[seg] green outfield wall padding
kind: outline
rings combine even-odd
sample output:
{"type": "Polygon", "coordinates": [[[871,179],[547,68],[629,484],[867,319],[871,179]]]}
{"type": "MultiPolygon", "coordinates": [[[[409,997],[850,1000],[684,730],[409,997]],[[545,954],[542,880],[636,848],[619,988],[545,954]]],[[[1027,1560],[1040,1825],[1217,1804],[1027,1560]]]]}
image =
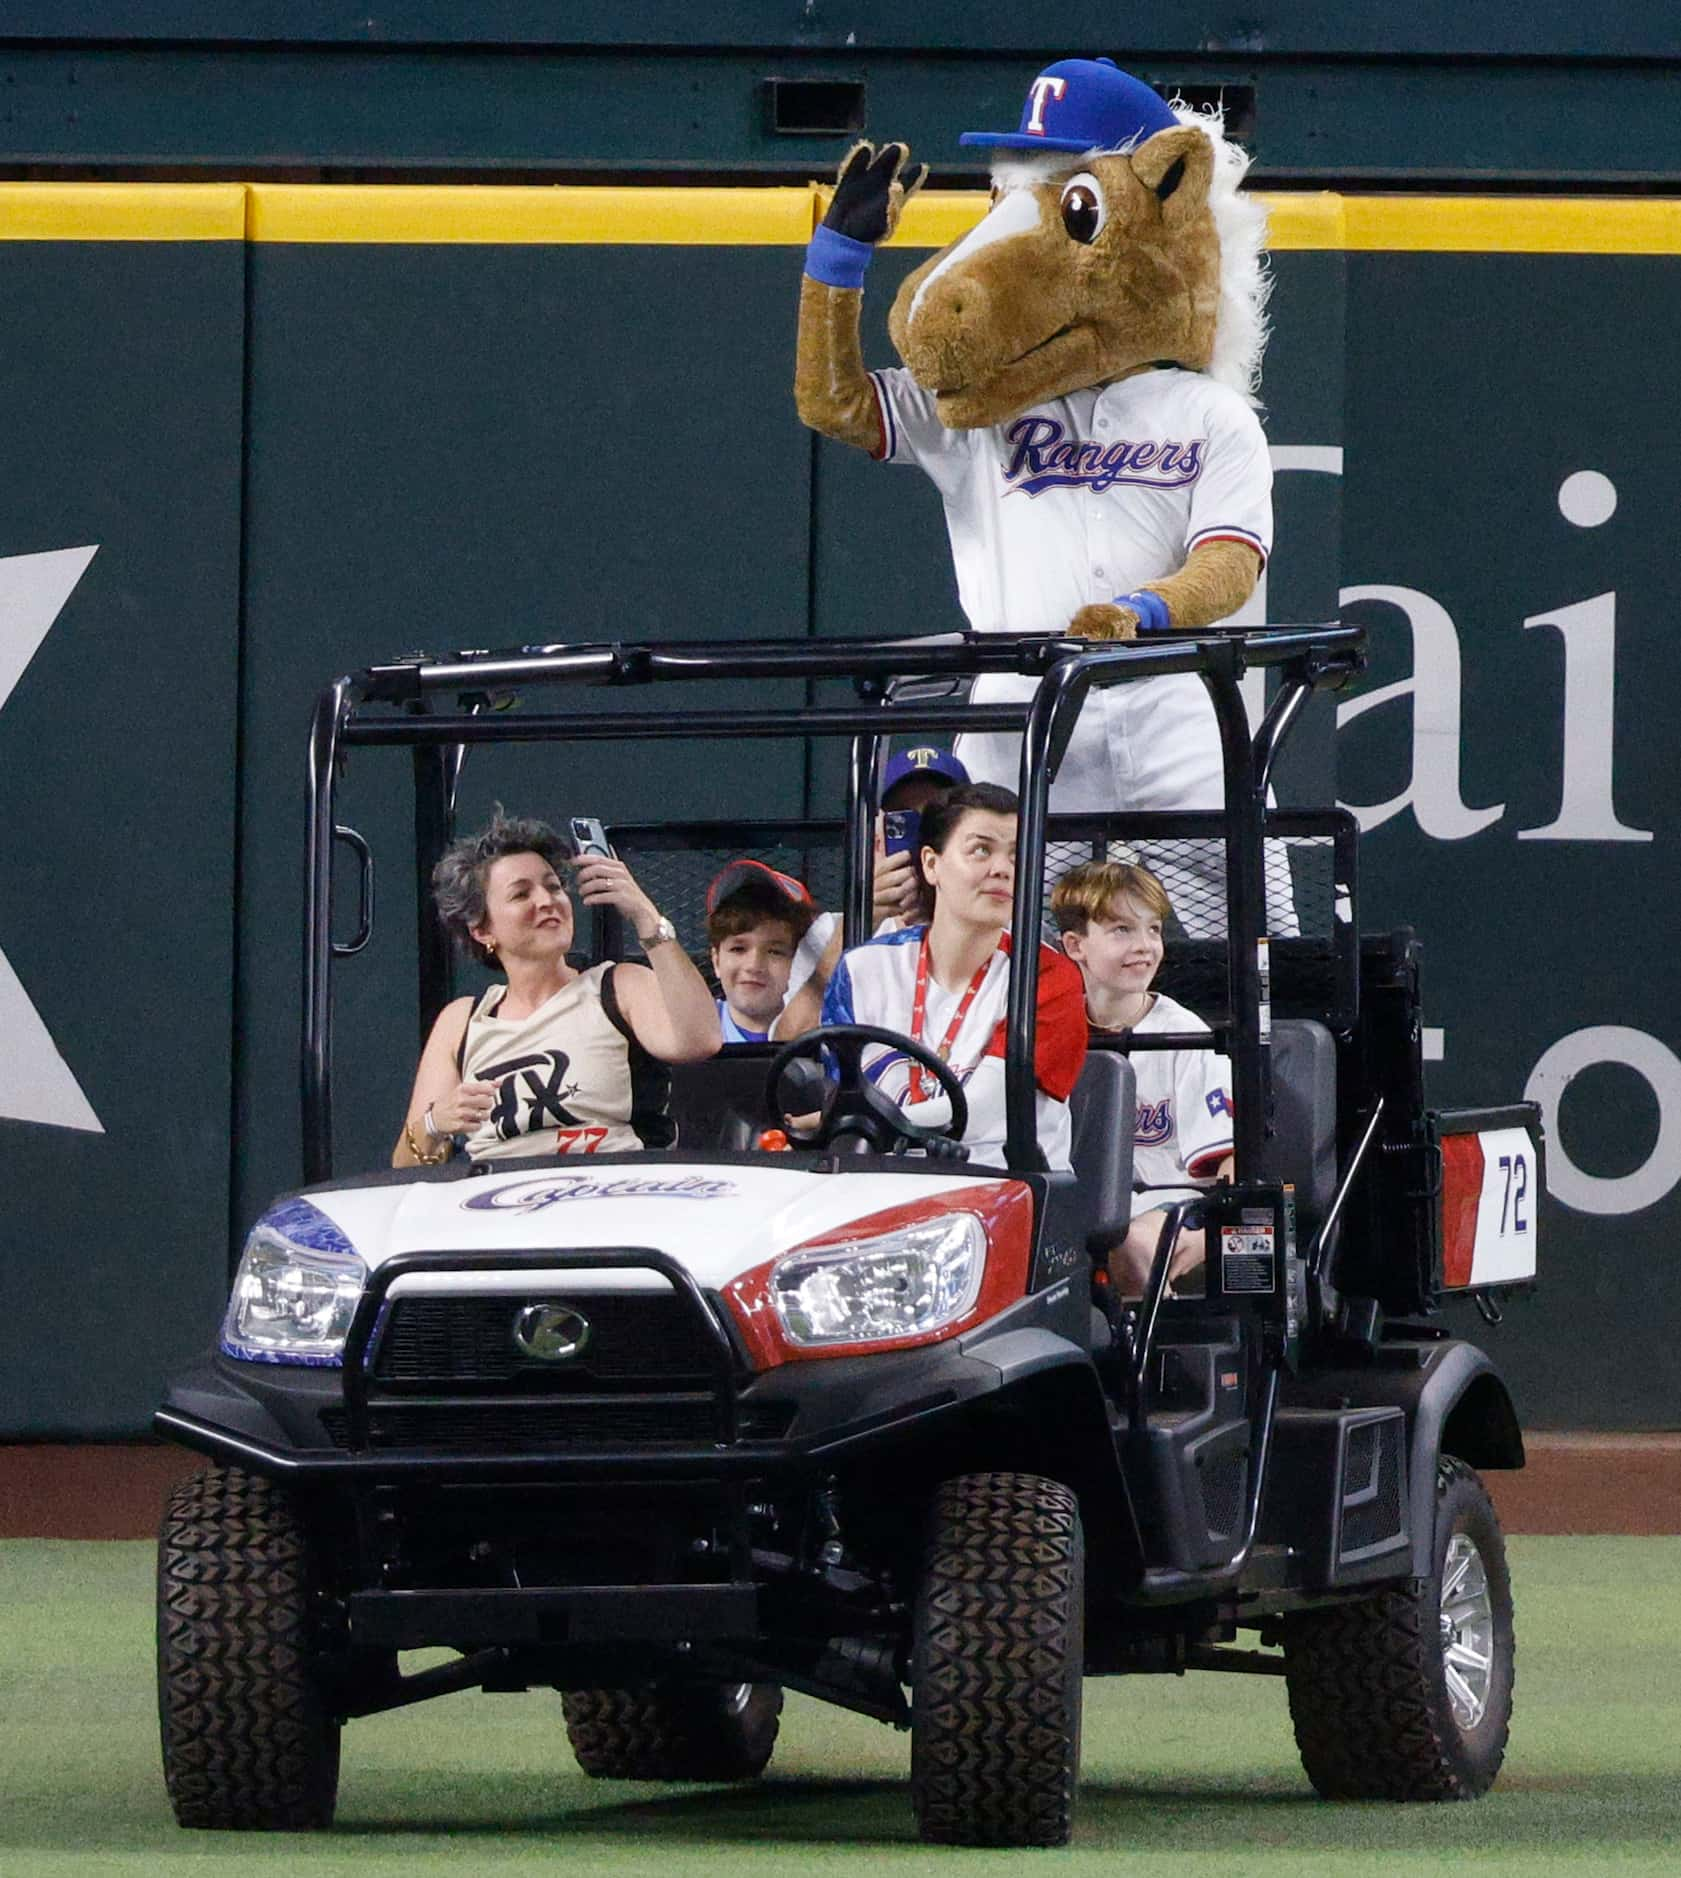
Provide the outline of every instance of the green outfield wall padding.
{"type": "Polygon", "coordinates": [[[944,176],[984,176],[986,150],[959,145],[964,130],[1014,126],[1029,78],[1051,58],[1108,54],[1165,94],[1223,104],[1266,180],[1374,187],[1604,186],[1673,187],[1681,171],[1681,117],[1671,107],[1681,49],[1673,8],[1651,0],[1590,11],[1556,2],[1503,9],[1432,3],[1388,9],[1298,0],[1247,13],[1205,14],[1172,4],[986,8],[945,0],[908,9],[852,0],[744,0],[701,7],[681,0],[625,6],[484,3],[369,10],[336,6],[107,0],[98,7],[40,0],[0,16],[0,168],[9,174],[282,176],[336,181],[685,175],[694,179],[827,174],[855,136],[912,138],[944,176]]]}
{"type": "MultiPolygon", "coordinates": [[[[6,1285],[0,1436],[112,1436],[143,1429],[169,1368],[213,1336],[230,1257],[260,1207],[297,1178],[297,1048],[304,746],[313,694],[338,672],[412,649],[573,639],[938,632],[960,624],[939,501],[921,477],[811,439],[789,393],[801,248],[823,204],[815,189],[675,190],[0,185],[0,388],[9,441],[0,471],[0,746],[9,786],[0,837],[0,1218],[6,1285]]],[[[1427,1056],[1438,1101],[1541,1100],[1551,1136],[1539,1290],[1487,1338],[1533,1424],[1673,1426],[1681,1393],[1678,1289],[1666,1262],[1681,1214],[1681,1044],[1664,971],[1674,912],[1670,535],[1677,491],[1665,386],[1675,375],[1681,203],[1524,198],[1383,199],[1315,192],[1274,197],[1274,332],[1262,389],[1279,527],[1257,620],[1361,619],[1371,630],[1371,671],[1304,725],[1286,796],[1341,795],[1366,821],[1366,924],[1415,924],[1425,941],[1427,1056]]],[[[508,807],[616,819],[825,811],[841,785],[830,753],[596,747],[586,755],[475,752],[462,779],[462,821],[508,807]]],[[[341,809],[379,856],[375,942],[340,971],[338,1155],[345,1169],[389,1154],[416,1045],[405,759],[359,751],[347,770],[341,809]]],[[[892,363],[883,315],[903,273],[980,214],[978,191],[919,200],[866,290],[866,356],[892,363]]]]}

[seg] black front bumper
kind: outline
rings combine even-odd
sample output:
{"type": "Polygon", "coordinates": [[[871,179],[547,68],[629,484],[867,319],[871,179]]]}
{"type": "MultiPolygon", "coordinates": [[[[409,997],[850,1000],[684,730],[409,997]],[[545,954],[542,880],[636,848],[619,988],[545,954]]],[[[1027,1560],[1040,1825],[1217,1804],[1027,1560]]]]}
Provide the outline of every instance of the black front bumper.
{"type": "Polygon", "coordinates": [[[887,1435],[895,1438],[997,1391],[1005,1380],[998,1363],[954,1345],[788,1365],[745,1382],[735,1393],[741,1423],[751,1429],[757,1408],[788,1431],[779,1437],[691,1442],[603,1442],[520,1448],[339,1447],[329,1438],[327,1418],[343,1413],[344,1389],[340,1370],[283,1367],[212,1355],[175,1379],[153,1422],[158,1434],[225,1462],[278,1478],[302,1480],[459,1481],[536,1477],[557,1482],[745,1479],[810,1472],[887,1435]]]}

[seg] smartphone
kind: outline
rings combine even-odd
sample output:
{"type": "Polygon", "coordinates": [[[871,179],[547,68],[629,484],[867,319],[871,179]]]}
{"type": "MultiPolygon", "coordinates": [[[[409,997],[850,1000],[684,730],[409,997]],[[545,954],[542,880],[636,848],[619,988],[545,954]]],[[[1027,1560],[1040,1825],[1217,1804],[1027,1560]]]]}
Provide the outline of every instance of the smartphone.
{"type": "Polygon", "coordinates": [[[914,809],[883,812],[884,849],[887,855],[915,851],[919,844],[921,814],[914,809]]]}
{"type": "Polygon", "coordinates": [[[602,822],[594,817],[571,817],[569,823],[569,831],[574,857],[579,859],[591,856],[612,857],[614,852],[609,843],[602,822]]]}

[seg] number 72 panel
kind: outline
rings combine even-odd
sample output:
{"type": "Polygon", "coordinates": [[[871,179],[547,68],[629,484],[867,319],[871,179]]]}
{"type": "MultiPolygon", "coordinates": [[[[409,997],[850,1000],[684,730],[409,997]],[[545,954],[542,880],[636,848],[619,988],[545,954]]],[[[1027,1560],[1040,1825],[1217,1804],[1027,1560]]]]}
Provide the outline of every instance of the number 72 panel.
{"type": "Polygon", "coordinates": [[[1440,1155],[1441,1179],[1439,1284],[1444,1291],[1485,1291],[1532,1284],[1536,1276],[1539,1200],[1544,1187],[1544,1151],[1538,1112],[1532,1103],[1506,1109],[1442,1112],[1429,1118],[1440,1155]]]}

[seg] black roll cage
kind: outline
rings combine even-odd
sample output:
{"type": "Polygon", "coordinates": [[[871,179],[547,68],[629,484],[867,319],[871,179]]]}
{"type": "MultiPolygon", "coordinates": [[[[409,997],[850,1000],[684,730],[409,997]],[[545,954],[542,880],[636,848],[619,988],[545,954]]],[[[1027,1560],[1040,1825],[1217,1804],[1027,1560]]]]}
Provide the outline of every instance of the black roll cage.
{"type": "MultiPolygon", "coordinates": [[[[1316,688],[1340,685],[1364,668],[1363,630],[1333,622],[1321,626],[1208,630],[1120,644],[1012,634],[831,641],[779,640],[556,644],[405,659],[341,677],[320,693],[313,717],[308,764],[301,1083],[304,1178],[311,1184],[332,1179],[332,976],[334,960],[361,948],[372,915],[367,844],[335,822],[335,791],[349,748],[396,745],[412,751],[422,1039],[450,993],[450,963],[445,935],[429,907],[429,871],[452,836],[456,787],[467,746],[484,743],[844,735],[852,737],[846,796],[842,910],[847,944],[867,938],[872,815],[886,738],[996,729],[1023,733],[1013,931],[1039,933],[1050,787],[1089,689],[1152,677],[1195,673],[1210,693],[1220,736],[1225,796],[1226,887],[1235,1170],[1240,1182],[1256,1177],[1270,1101],[1271,1053],[1262,1014],[1258,942],[1265,932],[1263,839],[1268,827],[1267,791],[1278,755],[1305,699],[1316,688]],[[514,712],[501,707],[537,687],[626,688],[696,681],[816,681],[850,679],[859,702],[844,706],[805,704],[769,709],[514,712]],[[892,693],[894,679],[975,676],[1008,672],[1040,681],[1026,703],[976,705],[892,693]],[[339,844],[357,853],[363,892],[357,939],[337,945],[332,936],[334,853],[339,844]],[[1239,685],[1247,670],[1277,669],[1279,685],[1252,738],[1239,685]]],[[[1007,1019],[1006,1162],[1012,1170],[1040,1171],[1032,1069],[1039,949],[1029,944],[1012,962],[1007,1019]]]]}

